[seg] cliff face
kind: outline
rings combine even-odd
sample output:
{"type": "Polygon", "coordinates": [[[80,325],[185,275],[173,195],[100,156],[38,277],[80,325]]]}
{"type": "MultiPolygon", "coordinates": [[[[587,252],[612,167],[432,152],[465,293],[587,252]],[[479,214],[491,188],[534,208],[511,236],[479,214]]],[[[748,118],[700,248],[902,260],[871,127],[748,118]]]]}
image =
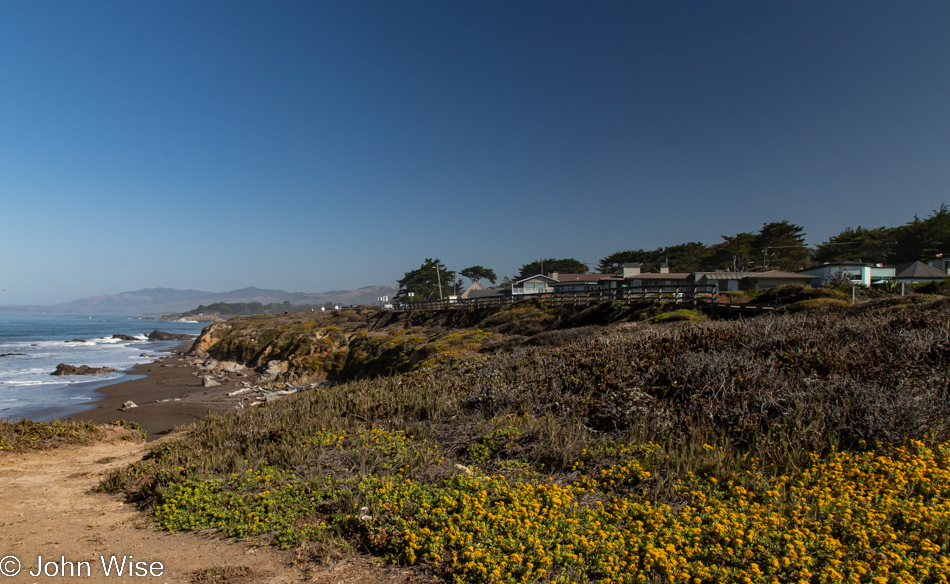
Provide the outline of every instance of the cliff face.
{"type": "Polygon", "coordinates": [[[323,313],[297,313],[286,315],[263,315],[235,318],[206,327],[193,345],[190,354],[194,356],[208,355],[219,361],[233,361],[258,370],[266,369],[271,362],[277,362],[285,372],[280,375],[282,381],[294,383],[307,383],[327,380],[331,371],[321,365],[328,356],[345,349],[353,338],[366,332],[368,314],[362,314],[357,311],[345,311],[354,313],[343,316],[341,312],[323,313]]]}
{"type": "Polygon", "coordinates": [[[350,310],[239,317],[207,326],[191,348],[191,356],[240,363],[264,375],[258,383],[292,383],[297,385],[330,380],[342,380],[405,372],[417,366],[477,358],[478,353],[525,342],[544,344],[584,333],[583,326],[631,319],[642,314],[627,307],[607,303],[582,310],[558,306],[551,307],[531,301],[501,308],[436,312],[416,311],[411,313],[386,311],[370,307],[360,307],[350,310]]]}

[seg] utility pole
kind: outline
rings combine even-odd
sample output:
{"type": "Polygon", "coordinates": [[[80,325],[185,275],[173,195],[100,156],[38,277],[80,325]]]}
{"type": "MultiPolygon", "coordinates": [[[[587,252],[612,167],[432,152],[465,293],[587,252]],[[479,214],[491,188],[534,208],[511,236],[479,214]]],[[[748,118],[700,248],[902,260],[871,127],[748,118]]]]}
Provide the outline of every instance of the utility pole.
{"type": "Polygon", "coordinates": [[[440,302],[443,299],[441,283],[440,274],[440,264],[436,263],[435,268],[436,266],[437,274],[437,278],[439,290],[439,298],[440,302]]]}

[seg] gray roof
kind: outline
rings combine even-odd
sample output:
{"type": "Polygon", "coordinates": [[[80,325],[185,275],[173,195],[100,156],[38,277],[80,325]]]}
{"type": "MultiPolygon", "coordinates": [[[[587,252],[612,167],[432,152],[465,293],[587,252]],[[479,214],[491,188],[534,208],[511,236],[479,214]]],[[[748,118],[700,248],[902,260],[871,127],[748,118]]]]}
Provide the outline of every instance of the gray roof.
{"type": "Polygon", "coordinates": [[[822,264],[816,264],[812,265],[807,269],[813,269],[834,266],[872,266],[872,263],[853,260],[845,260],[847,261],[829,262],[825,262],[822,264]]]}
{"type": "Polygon", "coordinates": [[[532,276],[526,277],[513,282],[512,283],[513,286],[531,280],[539,279],[543,279],[550,283],[554,283],[558,281],[551,277],[541,274],[537,274],[532,276]]]}
{"type": "Polygon", "coordinates": [[[510,291],[506,290],[495,290],[484,289],[480,290],[470,290],[466,298],[481,298],[501,296],[506,296],[510,295],[510,291]]]}
{"type": "Polygon", "coordinates": [[[685,280],[692,276],[692,273],[657,273],[651,272],[649,273],[642,273],[633,275],[625,279],[634,280],[685,280]]]}
{"type": "Polygon", "coordinates": [[[746,273],[746,277],[757,279],[796,279],[806,281],[817,279],[819,277],[809,274],[794,273],[780,270],[769,270],[771,271],[746,273]]]}
{"type": "Polygon", "coordinates": [[[949,276],[944,272],[927,265],[919,261],[915,261],[907,264],[903,264],[895,267],[895,278],[901,279],[910,278],[946,279],[949,276]]]}
{"type": "Polygon", "coordinates": [[[740,272],[697,272],[695,275],[697,280],[704,278],[707,280],[739,280],[745,277],[748,273],[740,272]]]}

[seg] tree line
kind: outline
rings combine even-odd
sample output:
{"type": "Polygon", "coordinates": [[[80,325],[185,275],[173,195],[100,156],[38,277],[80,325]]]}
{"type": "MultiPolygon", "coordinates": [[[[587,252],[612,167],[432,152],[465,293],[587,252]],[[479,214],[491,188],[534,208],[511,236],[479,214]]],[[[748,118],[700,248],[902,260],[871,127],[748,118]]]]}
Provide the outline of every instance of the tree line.
{"type": "MultiPolygon", "coordinates": [[[[656,272],[662,266],[668,267],[671,272],[797,270],[821,263],[855,260],[873,263],[898,264],[919,260],[926,261],[950,252],[950,207],[944,204],[923,219],[915,215],[912,221],[898,227],[848,228],[812,249],[805,244],[803,227],[784,220],[764,224],[757,232],[744,232],[729,236],[722,235],[722,241],[711,245],[693,241],[649,250],[642,249],[619,251],[602,258],[595,269],[600,273],[619,273],[625,263],[639,263],[643,272],[656,272]]],[[[397,299],[406,300],[410,291],[416,301],[444,298],[462,291],[464,283],[458,276],[466,277],[473,282],[484,280],[496,284],[495,272],[482,266],[473,266],[457,272],[449,270],[437,259],[428,258],[419,269],[405,273],[405,277],[398,281],[400,289],[397,299]]],[[[523,264],[517,275],[503,278],[501,286],[510,286],[511,281],[542,273],[589,273],[589,266],[573,258],[546,258],[523,264]]]]}

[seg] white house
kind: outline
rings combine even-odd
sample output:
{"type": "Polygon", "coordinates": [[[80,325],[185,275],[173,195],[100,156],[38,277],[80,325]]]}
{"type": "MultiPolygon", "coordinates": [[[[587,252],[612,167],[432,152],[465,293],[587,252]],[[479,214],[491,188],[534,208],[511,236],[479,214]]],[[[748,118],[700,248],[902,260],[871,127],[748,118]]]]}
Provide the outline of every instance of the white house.
{"type": "Polygon", "coordinates": [[[511,292],[512,295],[538,294],[545,293],[553,293],[554,289],[552,285],[558,283],[557,279],[542,274],[538,274],[533,276],[527,277],[512,283],[511,292]]]}
{"type": "Polygon", "coordinates": [[[800,270],[800,274],[810,274],[819,278],[821,282],[827,281],[840,273],[847,275],[854,284],[867,286],[894,279],[896,271],[894,267],[887,267],[877,264],[852,261],[843,261],[845,262],[827,263],[822,265],[800,270]]]}

